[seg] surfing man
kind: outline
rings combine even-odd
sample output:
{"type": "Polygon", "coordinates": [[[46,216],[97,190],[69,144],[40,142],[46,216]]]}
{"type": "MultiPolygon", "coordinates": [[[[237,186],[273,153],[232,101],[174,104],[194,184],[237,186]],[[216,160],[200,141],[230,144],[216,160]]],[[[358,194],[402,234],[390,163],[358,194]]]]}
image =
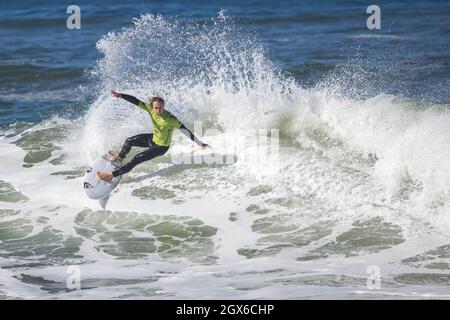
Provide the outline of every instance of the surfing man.
{"type": "Polygon", "coordinates": [[[150,116],[153,127],[153,134],[141,134],[127,138],[120,152],[110,151],[108,152],[115,160],[122,161],[130,151],[132,146],[147,148],[146,150],[138,154],[126,164],[113,172],[97,172],[97,177],[103,180],[110,181],[115,177],[122,175],[130,171],[137,165],[143,162],[165,154],[169,149],[174,128],[178,128],[193,141],[203,148],[210,146],[198,140],[192,132],[188,129],[173,115],[168,111],[164,109],[164,99],[157,97],[152,97],[149,104],[137,99],[133,96],[113,91],[111,92],[114,97],[122,98],[127,101],[136,105],[147,112],[150,116]]]}

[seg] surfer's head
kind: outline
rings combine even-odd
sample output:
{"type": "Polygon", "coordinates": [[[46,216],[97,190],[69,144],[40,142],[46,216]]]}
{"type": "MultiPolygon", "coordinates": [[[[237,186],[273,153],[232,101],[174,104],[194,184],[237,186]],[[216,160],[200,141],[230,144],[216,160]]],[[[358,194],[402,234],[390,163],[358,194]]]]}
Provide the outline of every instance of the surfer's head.
{"type": "Polygon", "coordinates": [[[152,97],[151,99],[151,103],[153,110],[157,115],[161,115],[164,111],[164,99],[160,97],[152,97]]]}

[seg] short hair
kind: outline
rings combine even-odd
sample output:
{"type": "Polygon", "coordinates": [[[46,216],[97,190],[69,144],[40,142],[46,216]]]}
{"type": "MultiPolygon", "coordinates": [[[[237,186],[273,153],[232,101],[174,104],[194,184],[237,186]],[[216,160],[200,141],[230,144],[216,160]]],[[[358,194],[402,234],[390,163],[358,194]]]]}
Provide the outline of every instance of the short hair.
{"type": "Polygon", "coordinates": [[[163,98],[156,96],[152,97],[151,98],[151,103],[158,102],[162,104],[164,107],[165,103],[165,102],[163,98]]]}

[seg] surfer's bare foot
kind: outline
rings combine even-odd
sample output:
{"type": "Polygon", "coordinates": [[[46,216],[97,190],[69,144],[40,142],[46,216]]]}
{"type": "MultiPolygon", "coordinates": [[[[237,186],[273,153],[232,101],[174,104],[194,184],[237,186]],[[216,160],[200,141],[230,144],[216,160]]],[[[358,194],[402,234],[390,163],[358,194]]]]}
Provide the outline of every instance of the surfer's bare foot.
{"type": "Polygon", "coordinates": [[[116,151],[110,150],[109,149],[108,153],[112,158],[113,160],[117,160],[121,161],[122,159],[116,151]]]}
{"type": "Polygon", "coordinates": [[[97,177],[102,180],[106,181],[110,181],[114,178],[113,177],[112,173],[99,172],[99,170],[96,174],[97,177]]]}

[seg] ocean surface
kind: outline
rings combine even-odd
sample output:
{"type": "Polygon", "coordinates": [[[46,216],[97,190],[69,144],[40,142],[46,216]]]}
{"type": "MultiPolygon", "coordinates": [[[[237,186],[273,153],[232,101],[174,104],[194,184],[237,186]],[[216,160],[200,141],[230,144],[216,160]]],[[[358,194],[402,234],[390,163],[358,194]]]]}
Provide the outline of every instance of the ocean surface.
{"type": "Polygon", "coordinates": [[[66,27],[67,5],[58,1],[17,1],[1,2],[0,8],[0,299],[446,299],[450,298],[450,43],[450,1],[377,1],[381,11],[381,30],[369,30],[366,26],[368,1],[129,1],[115,4],[108,1],[76,1],[81,10],[81,29],[70,30],[66,27]],[[87,198],[82,187],[83,176],[90,163],[108,149],[118,149],[128,136],[152,131],[148,115],[125,101],[110,97],[112,89],[146,99],[153,94],[165,97],[168,109],[213,148],[201,150],[179,132],[175,132],[170,151],[164,156],[142,164],[125,176],[103,210],[97,201],[87,198]]]}

